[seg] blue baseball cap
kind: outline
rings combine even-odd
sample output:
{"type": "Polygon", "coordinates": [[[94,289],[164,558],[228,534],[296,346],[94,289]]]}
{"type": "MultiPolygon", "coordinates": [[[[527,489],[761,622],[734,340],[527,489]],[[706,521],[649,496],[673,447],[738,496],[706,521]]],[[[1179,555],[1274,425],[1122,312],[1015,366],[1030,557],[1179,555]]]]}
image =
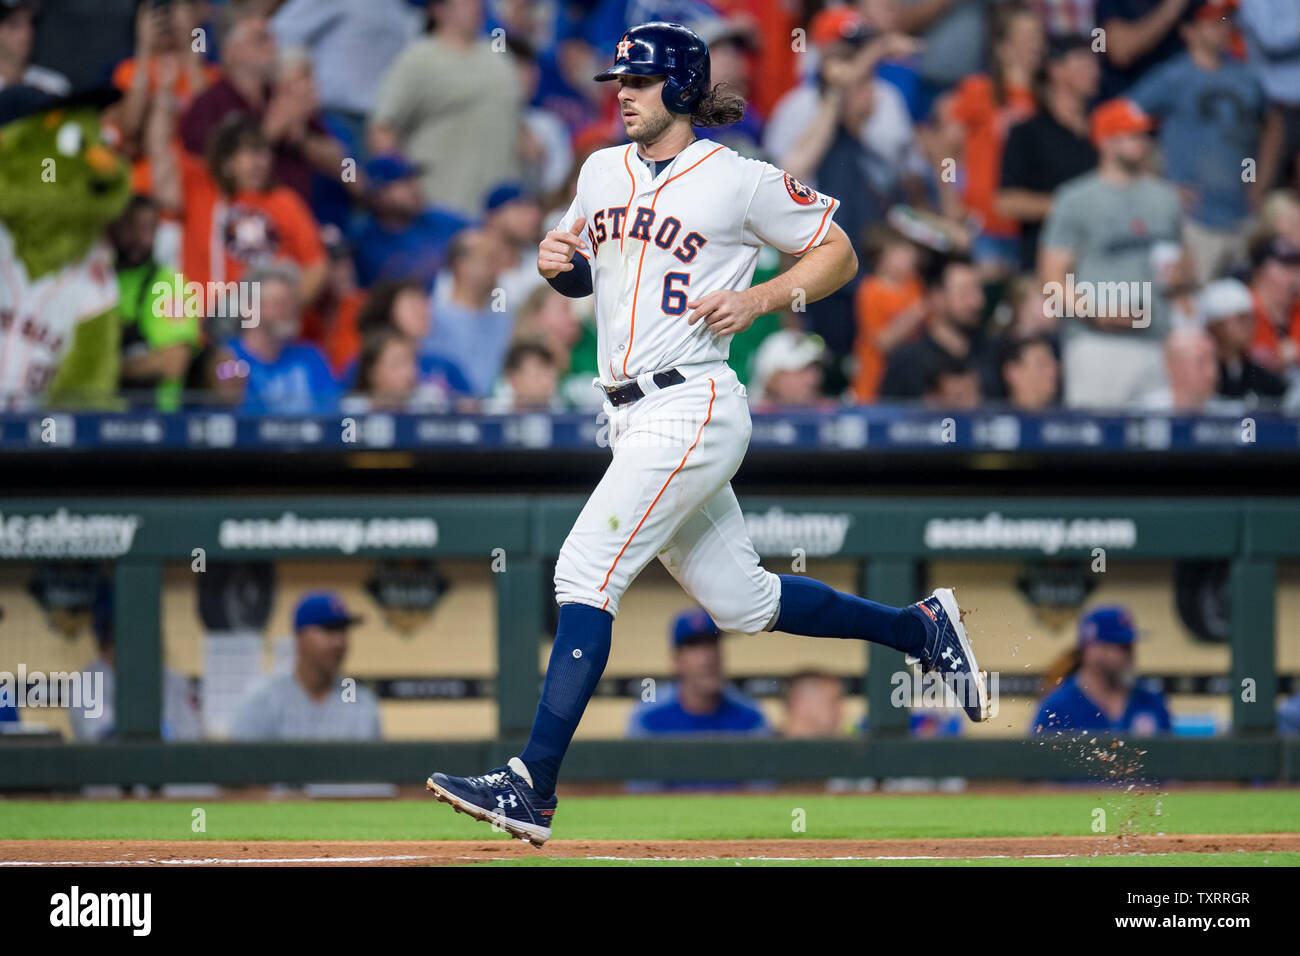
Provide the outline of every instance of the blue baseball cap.
{"type": "Polygon", "coordinates": [[[679,614],[674,621],[671,634],[674,648],[680,647],[703,637],[717,638],[721,635],[717,626],[708,614],[701,608],[693,608],[679,614]]]}
{"type": "Polygon", "coordinates": [[[485,202],[485,211],[490,213],[503,206],[520,199],[526,199],[531,201],[534,197],[520,182],[504,182],[499,184],[488,193],[485,202]]]}
{"type": "Polygon", "coordinates": [[[350,626],[360,623],[362,619],[349,613],[340,596],[335,591],[318,591],[305,593],[300,599],[295,610],[294,623],[295,631],[310,626],[316,626],[329,628],[350,626]]]}
{"type": "Polygon", "coordinates": [[[390,153],[374,157],[365,165],[365,175],[370,189],[380,189],[399,181],[419,176],[422,172],[421,168],[398,153],[390,153]]]}
{"type": "Polygon", "coordinates": [[[1131,645],[1139,638],[1128,610],[1121,605],[1095,607],[1080,620],[1078,635],[1078,646],[1096,642],[1124,645],[1131,645]]]}

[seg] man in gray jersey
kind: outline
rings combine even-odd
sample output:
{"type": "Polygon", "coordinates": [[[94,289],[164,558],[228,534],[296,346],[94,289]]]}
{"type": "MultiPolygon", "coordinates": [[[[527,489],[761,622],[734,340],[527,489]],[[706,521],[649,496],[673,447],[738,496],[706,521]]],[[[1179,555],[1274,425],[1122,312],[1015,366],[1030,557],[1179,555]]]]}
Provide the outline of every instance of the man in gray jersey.
{"type": "Polygon", "coordinates": [[[1145,394],[1166,385],[1162,345],[1172,326],[1168,293],[1186,271],[1181,207],[1175,187],[1145,171],[1150,148],[1150,120],[1133,102],[1117,98],[1097,106],[1090,119],[1090,134],[1099,156],[1098,168],[1061,185],[1054,194],[1052,208],[1040,240],[1038,266],[1048,309],[1063,319],[1064,404],[1074,408],[1129,408],[1145,394]]]}
{"type": "Polygon", "coordinates": [[[372,692],[361,686],[342,687],[340,672],[348,647],[348,629],[361,620],[349,614],[338,595],[332,592],[314,592],[302,595],[295,613],[295,658],[291,669],[271,676],[254,688],[236,712],[231,728],[232,740],[379,739],[382,735],[378,704],[372,692]]]}

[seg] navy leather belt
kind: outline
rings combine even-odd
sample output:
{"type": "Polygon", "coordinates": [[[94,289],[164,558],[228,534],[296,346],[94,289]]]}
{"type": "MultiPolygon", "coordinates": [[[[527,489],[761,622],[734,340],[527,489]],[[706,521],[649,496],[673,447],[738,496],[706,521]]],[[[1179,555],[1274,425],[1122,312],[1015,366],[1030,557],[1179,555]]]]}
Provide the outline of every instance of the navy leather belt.
{"type": "MultiPolygon", "coordinates": [[[[606,396],[611,405],[618,407],[631,404],[645,397],[645,393],[637,381],[633,380],[622,385],[604,388],[606,396]]],[[[652,381],[661,389],[684,383],[685,377],[675,368],[653,374],[652,381]]]]}

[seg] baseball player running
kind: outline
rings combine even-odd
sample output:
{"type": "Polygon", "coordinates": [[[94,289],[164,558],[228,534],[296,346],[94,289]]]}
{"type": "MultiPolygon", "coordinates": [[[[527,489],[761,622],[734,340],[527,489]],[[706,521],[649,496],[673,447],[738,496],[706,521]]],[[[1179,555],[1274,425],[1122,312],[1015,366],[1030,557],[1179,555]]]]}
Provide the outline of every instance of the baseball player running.
{"type": "Polygon", "coordinates": [[[902,609],[834,590],[805,576],[772,574],[761,566],[730,483],[746,452],[751,429],[745,391],[727,362],[730,339],[760,315],[787,307],[800,289],[810,302],[830,294],[855,276],[857,261],[849,239],[832,218],[839,204],[772,166],[695,135],[694,128],[727,125],[742,117],[744,100],[724,87],[711,88],[708,48],[693,32],[678,24],[648,23],[628,30],[618,44],[614,65],[595,78],[619,83],[618,99],[629,145],[595,151],[583,164],[571,208],[539,245],[538,270],[558,291],[576,297],[595,295],[601,387],[609,420],[612,461],[563,544],[554,577],[560,619],[528,745],[504,767],[471,778],[432,773],[426,785],[437,799],[540,847],[549,837],[557,804],[555,789],[561,762],[606,664],[621,596],[644,567],[656,557],[723,630],[753,633],[772,630],[815,637],[869,640],[896,648],[949,683],[973,721],[990,716],[984,674],[978,670],[950,588],[902,609]],[[751,288],[758,251],[767,244],[799,258],[787,272],[751,288]]]}

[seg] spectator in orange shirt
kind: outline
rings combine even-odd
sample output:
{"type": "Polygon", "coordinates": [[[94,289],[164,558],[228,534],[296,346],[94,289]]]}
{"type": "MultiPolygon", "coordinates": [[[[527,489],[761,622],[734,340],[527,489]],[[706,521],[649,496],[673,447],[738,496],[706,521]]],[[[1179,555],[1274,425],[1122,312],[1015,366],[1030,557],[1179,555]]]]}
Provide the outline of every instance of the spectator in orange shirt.
{"type": "Polygon", "coordinates": [[[856,401],[867,404],[876,400],[889,353],[898,345],[912,338],[924,319],[923,288],[919,273],[921,249],[892,227],[881,227],[868,238],[869,252],[875,252],[875,273],[860,283],[854,296],[857,328],[854,351],[858,367],[851,387],[856,401]]]}
{"type": "Polygon", "coordinates": [[[1033,84],[1043,58],[1045,41],[1042,23],[1038,14],[1031,9],[1013,8],[1000,15],[994,23],[994,62],[992,74],[969,75],[939,107],[941,121],[954,127],[947,132],[959,145],[960,209],[945,210],[955,217],[976,219],[981,229],[970,254],[980,266],[1002,273],[1014,270],[1017,260],[1019,223],[996,213],[993,200],[1000,184],[1002,155],[1009,128],[1029,117],[1036,111],[1033,84]]]}
{"type": "Polygon", "coordinates": [[[341,379],[357,358],[362,348],[362,338],[358,328],[358,316],[366,296],[365,291],[359,288],[350,245],[336,225],[326,223],[320,231],[328,262],[323,290],[314,305],[304,314],[303,337],[314,343],[325,353],[335,377],[341,379]]]}
{"type": "MultiPolygon", "coordinates": [[[[176,0],[165,7],[144,3],[137,10],[135,55],[119,63],[112,73],[112,85],[123,93],[123,100],[112,108],[112,118],[121,133],[123,148],[134,158],[143,152],[142,138],[152,100],[161,93],[174,96],[177,108],[182,110],[211,83],[220,77],[220,68],[206,62],[202,54],[194,50],[191,40],[192,31],[207,19],[207,4],[185,0],[176,0]]],[[[174,139],[179,143],[180,139],[178,131],[174,139]]]]}
{"type": "Polygon", "coordinates": [[[1300,350],[1300,248],[1277,235],[1266,235],[1254,241],[1250,248],[1252,268],[1250,284],[1256,320],[1251,346],[1251,357],[1264,368],[1279,375],[1296,366],[1300,350]]]}
{"type": "Polygon", "coordinates": [[[228,116],[218,127],[210,140],[206,165],[185,153],[178,158],[168,150],[158,150],[153,156],[155,197],[164,205],[180,211],[183,225],[182,269],[188,280],[204,283],[238,282],[253,266],[287,258],[300,269],[299,302],[314,303],[324,284],[328,265],[316,222],[303,200],[290,189],[272,184],[273,153],[257,119],[241,113],[228,116]]]}

